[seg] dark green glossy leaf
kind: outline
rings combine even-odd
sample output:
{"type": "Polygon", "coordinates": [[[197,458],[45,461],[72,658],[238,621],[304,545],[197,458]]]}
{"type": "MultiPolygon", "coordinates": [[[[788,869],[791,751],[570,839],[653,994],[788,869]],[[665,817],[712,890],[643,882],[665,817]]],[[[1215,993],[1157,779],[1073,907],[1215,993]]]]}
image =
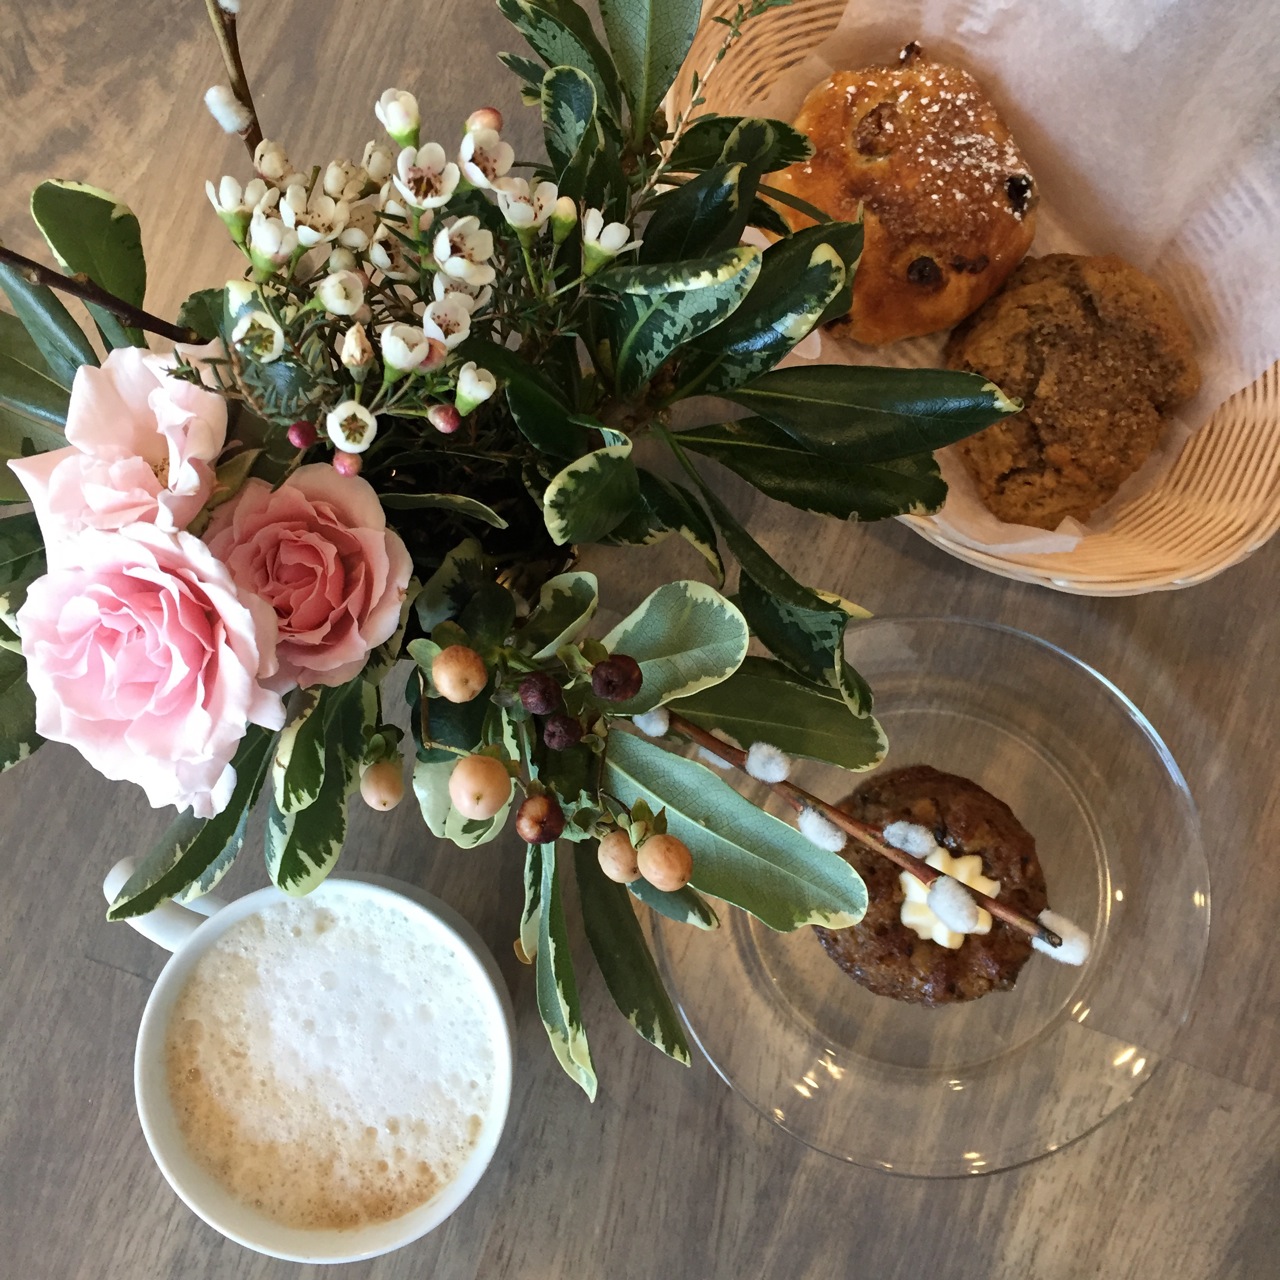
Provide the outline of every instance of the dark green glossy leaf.
{"type": "Polygon", "coordinates": [[[719,587],[724,581],[724,565],[719,553],[714,525],[696,496],[685,487],[640,467],[640,504],[629,519],[615,528],[606,541],[628,545],[649,546],[674,533],[682,537],[706,559],[719,587]]]}
{"type": "Polygon", "coordinates": [[[516,615],[516,604],[511,592],[496,582],[490,581],[480,586],[459,614],[457,621],[470,638],[472,645],[487,658],[492,650],[505,645],[514,627],[516,615]]]}
{"type": "Polygon", "coordinates": [[[701,11],[701,0],[601,0],[600,9],[609,43],[631,111],[631,139],[637,142],[646,134],[653,115],[688,54],[698,27],[701,11]]]}
{"type": "Polygon", "coordinates": [[[573,852],[585,931],[608,990],[627,1021],[646,1040],[675,1060],[689,1066],[691,1059],[681,1023],[667,993],[633,909],[626,887],[604,877],[594,847],[578,844],[573,852]]]}
{"type": "MultiPolygon", "coordinates": [[[[5,312],[0,312],[0,407],[8,408],[22,417],[59,427],[65,422],[69,397],[69,391],[57,381],[36,344],[20,320],[5,312]]],[[[62,447],[66,443],[58,432],[60,444],[51,447],[62,447]]]]}
{"type": "Polygon", "coordinates": [[[202,820],[184,812],[167,830],[119,892],[107,912],[108,919],[119,920],[146,914],[165,900],[177,896],[204,876],[212,865],[233,859],[243,845],[250,811],[260,791],[270,761],[274,735],[258,726],[250,726],[233,760],[238,780],[227,808],[212,819],[202,820]]]}
{"type": "Polygon", "coordinates": [[[751,202],[748,224],[777,237],[785,238],[792,234],[789,225],[776,209],[757,195],[751,202]]]}
{"type": "Polygon", "coordinates": [[[741,387],[725,392],[726,396],[777,425],[810,450],[865,464],[913,456],[956,442],[1021,409],[1021,403],[1007,398],[994,384],[977,375],[944,370],[884,368],[865,366],[815,365],[774,370],[741,387]]]}
{"type": "Polygon", "coordinates": [[[878,722],[872,717],[852,716],[843,698],[832,687],[803,679],[778,662],[750,656],[726,681],[671,704],[671,709],[705,729],[721,729],[743,744],[765,741],[790,755],[820,760],[855,772],[870,769],[883,760],[888,743],[878,722]]]}
{"type": "Polygon", "coordinates": [[[30,282],[19,269],[7,263],[0,263],[0,286],[42,357],[51,377],[69,391],[76,372],[84,364],[98,366],[98,358],[83,331],[51,288],[30,282]]]}
{"type": "Polygon", "coordinates": [[[843,519],[869,521],[907,514],[927,514],[940,508],[946,496],[946,487],[932,454],[863,465],[808,452],[780,429],[757,417],[677,432],[680,445],[715,459],[769,496],[800,509],[843,519]]]}
{"type": "Polygon", "coordinates": [[[587,431],[575,422],[567,408],[533,381],[512,379],[508,384],[506,392],[509,407],[518,428],[525,437],[540,450],[559,458],[576,458],[589,449],[590,441],[587,431]]]}
{"type": "Polygon", "coordinates": [[[508,528],[507,522],[489,507],[475,499],[463,495],[448,494],[383,493],[379,496],[383,507],[394,509],[440,509],[449,510],[461,515],[476,519],[497,529],[508,528]]]}
{"type": "MultiPolygon", "coordinates": [[[[729,137],[747,117],[709,115],[694,121],[686,131],[670,156],[669,167],[676,172],[703,170],[721,161],[729,137]]],[[[773,134],[773,144],[764,161],[764,172],[771,172],[808,159],[813,153],[812,145],[806,137],[792,126],[779,120],[765,119],[773,134]]]]}
{"type": "Polygon", "coordinates": [[[0,772],[7,770],[32,754],[44,741],[36,731],[36,709],[34,696],[27,682],[25,659],[19,654],[7,649],[0,649],[0,772]]]}
{"type": "Polygon", "coordinates": [[[43,539],[36,516],[32,511],[3,517],[0,521],[0,620],[10,627],[14,628],[14,616],[25,600],[27,589],[32,581],[46,573],[46,560],[43,539]]]}
{"type": "Polygon", "coordinates": [[[555,844],[541,845],[541,880],[538,915],[539,929],[535,982],[538,1008],[554,1053],[566,1073],[594,1100],[597,1083],[581,1015],[580,1001],[568,939],[557,873],[555,844]]]}
{"type": "Polygon", "coordinates": [[[630,806],[643,799],[654,812],[665,808],[669,832],[684,842],[693,854],[693,875],[690,883],[699,891],[741,907],[775,930],[788,931],[809,923],[838,928],[855,924],[867,910],[866,887],[851,865],[838,855],[820,850],[796,830],[748,801],[712,770],[633,735],[614,730],[609,733],[604,781],[608,793],[630,806]]]}
{"type": "Polygon", "coordinates": [[[696,261],[662,266],[614,267],[597,277],[598,284],[617,295],[612,305],[614,375],[620,392],[628,395],[650,380],[663,363],[681,346],[727,318],[739,306],[755,282],[760,268],[760,250],[743,247],[696,261]]]}
{"type": "Polygon", "coordinates": [[[224,289],[202,289],[190,295],[180,307],[177,318],[178,325],[192,329],[208,342],[222,333],[225,319],[226,295],[224,289]]]}
{"type": "Polygon", "coordinates": [[[659,196],[644,232],[638,260],[644,263],[661,263],[701,257],[730,248],[737,244],[746,220],[740,183],[745,167],[742,163],[717,165],[684,184],[659,196]]]}
{"type": "MultiPolygon", "coordinates": [[[[131,210],[105,191],[82,184],[47,180],[36,187],[31,198],[31,214],[63,269],[70,274],[81,273],[118,298],[138,308],[143,305],[146,283],[146,270],[138,220],[131,210]]],[[[146,346],[145,336],[140,330],[123,328],[115,317],[95,306],[89,308],[105,338],[114,346],[123,345],[117,340],[123,335],[133,345],[146,346]]]]}

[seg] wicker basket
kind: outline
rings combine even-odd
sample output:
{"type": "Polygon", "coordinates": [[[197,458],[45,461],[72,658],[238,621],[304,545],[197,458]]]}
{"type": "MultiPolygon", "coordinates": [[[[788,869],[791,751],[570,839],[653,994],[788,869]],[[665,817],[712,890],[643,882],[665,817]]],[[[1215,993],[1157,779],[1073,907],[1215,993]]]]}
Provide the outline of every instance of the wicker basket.
{"type": "MultiPolygon", "coordinates": [[[[1263,545],[1280,526],[1280,368],[1280,363],[1222,405],[1190,440],[1156,484],[1119,511],[1106,531],[1090,535],[1070,552],[1031,555],[982,552],[954,542],[929,518],[903,517],[904,522],[929,541],[965,561],[1004,576],[1082,595],[1129,595],[1188,586],[1207,579],[1238,562],[1263,545]]],[[[799,0],[790,7],[771,10],[750,22],[742,40],[705,89],[706,109],[731,114],[765,94],[773,80],[820,44],[838,23],[846,0],[799,0]]],[[[694,43],[686,69],[705,69],[724,36],[724,26],[704,21],[709,15],[733,13],[737,0],[706,0],[703,25],[694,43]]],[[[688,102],[688,75],[679,77],[668,107],[677,112],[688,102]]]]}

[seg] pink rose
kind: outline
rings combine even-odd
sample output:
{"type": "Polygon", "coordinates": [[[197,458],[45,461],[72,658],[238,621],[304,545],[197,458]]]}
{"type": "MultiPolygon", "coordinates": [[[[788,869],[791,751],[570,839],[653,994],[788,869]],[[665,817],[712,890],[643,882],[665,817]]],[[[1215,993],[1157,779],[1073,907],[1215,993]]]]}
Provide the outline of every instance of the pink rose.
{"type": "Polygon", "coordinates": [[[150,524],[136,524],[118,532],[87,531],[64,544],[57,567],[32,585],[17,618],[29,684],[36,698],[36,728],[43,737],[72,745],[105,777],[139,783],[153,806],[191,807],[196,817],[211,817],[228,805],[236,779],[231,759],[250,722],[277,730],[284,722],[281,698],[260,685],[259,676],[274,673],[275,619],[266,604],[239,591],[227,570],[200,540],[187,533],[167,533],[150,524]]]}
{"type": "Polygon", "coordinates": [[[173,357],[157,356],[133,347],[111,351],[101,368],[82,366],[74,377],[65,432],[69,447],[9,462],[31,499],[53,562],[58,558],[57,544],[86,528],[115,530],[136,522],[153,523],[165,531],[183,530],[206,503],[215,482],[212,464],[226,443],[227,405],[220,395],[169,376],[173,357]]]}
{"type": "Polygon", "coordinates": [[[258,594],[274,608],[279,629],[279,674],[271,687],[341,685],[360,673],[370,650],[394,635],[413,564],[401,539],[386,527],[385,515],[373,488],[360,477],[339,475],[330,464],[321,463],[298,468],[276,491],[261,479],[249,479],[233,501],[216,510],[206,538],[213,554],[224,562],[241,590],[258,594]]]}

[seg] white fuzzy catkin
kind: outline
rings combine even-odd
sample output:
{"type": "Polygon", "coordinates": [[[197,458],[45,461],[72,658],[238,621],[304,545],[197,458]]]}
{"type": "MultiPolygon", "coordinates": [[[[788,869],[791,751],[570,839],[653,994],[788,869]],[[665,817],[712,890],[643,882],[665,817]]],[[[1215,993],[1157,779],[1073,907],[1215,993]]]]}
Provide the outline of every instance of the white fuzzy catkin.
{"type": "Polygon", "coordinates": [[[1091,936],[1069,919],[1049,909],[1045,909],[1038,915],[1039,922],[1062,938],[1062,946],[1054,947],[1038,938],[1031,939],[1033,947],[1059,962],[1076,966],[1083,965],[1091,951],[1091,936]]]}
{"type": "Polygon", "coordinates": [[[801,833],[814,844],[820,848],[838,854],[845,846],[847,838],[844,832],[816,810],[811,808],[805,808],[800,811],[797,820],[797,825],[801,833]]]}
{"type": "Polygon", "coordinates": [[[967,934],[973,932],[979,923],[979,908],[965,885],[950,876],[945,875],[938,877],[928,891],[927,905],[947,928],[957,933],[967,934]]]}
{"type": "Polygon", "coordinates": [[[896,821],[885,826],[882,833],[883,839],[894,848],[921,858],[927,858],[938,847],[931,832],[921,825],[903,821],[896,821]]]}
{"type": "Polygon", "coordinates": [[[755,742],[749,748],[745,763],[746,772],[752,777],[766,784],[772,784],[784,781],[788,778],[791,768],[791,761],[787,755],[773,745],[763,742],[755,742]]]}
{"type": "Polygon", "coordinates": [[[225,12],[233,16],[238,15],[240,8],[240,0],[217,0],[219,8],[225,12]]]}
{"type": "Polygon", "coordinates": [[[663,707],[656,707],[651,710],[632,717],[632,723],[643,733],[651,737],[663,737],[668,733],[670,721],[669,712],[663,707]]]}
{"type": "Polygon", "coordinates": [[[204,97],[205,104],[220,127],[227,133],[240,133],[247,129],[252,122],[252,114],[238,99],[229,87],[220,84],[209,87],[204,97]]]}

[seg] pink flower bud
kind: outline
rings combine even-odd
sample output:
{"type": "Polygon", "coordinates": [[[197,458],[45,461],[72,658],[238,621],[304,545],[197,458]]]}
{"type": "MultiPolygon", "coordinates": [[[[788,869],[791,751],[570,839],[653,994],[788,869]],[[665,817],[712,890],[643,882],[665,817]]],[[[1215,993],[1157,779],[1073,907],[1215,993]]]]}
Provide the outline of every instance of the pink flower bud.
{"type": "Polygon", "coordinates": [[[445,404],[438,404],[430,407],[427,414],[428,420],[441,434],[451,434],[457,431],[461,425],[461,416],[454,406],[445,404]]]}
{"type": "Polygon", "coordinates": [[[465,128],[468,133],[481,129],[490,129],[500,133],[503,125],[503,117],[500,111],[492,107],[484,107],[473,112],[467,119],[465,128]]]}
{"type": "Polygon", "coordinates": [[[297,421],[289,427],[287,434],[289,442],[297,449],[306,449],[315,443],[319,436],[316,428],[312,423],[305,421],[297,421]]]}
{"type": "Polygon", "coordinates": [[[332,464],[335,470],[341,475],[351,477],[358,476],[362,466],[362,458],[357,454],[337,450],[334,455],[332,464]]]}
{"type": "Polygon", "coordinates": [[[442,367],[448,358],[449,352],[448,348],[444,342],[434,337],[428,337],[429,349],[428,354],[419,368],[419,372],[428,372],[436,370],[442,367]]]}

